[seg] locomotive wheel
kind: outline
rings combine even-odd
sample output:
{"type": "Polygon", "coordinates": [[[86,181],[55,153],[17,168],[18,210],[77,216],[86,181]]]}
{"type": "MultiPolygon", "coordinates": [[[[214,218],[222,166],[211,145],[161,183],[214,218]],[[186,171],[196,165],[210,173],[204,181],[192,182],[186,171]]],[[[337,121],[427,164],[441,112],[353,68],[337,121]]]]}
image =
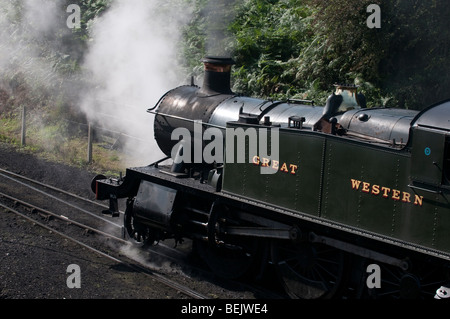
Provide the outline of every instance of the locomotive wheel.
{"type": "Polygon", "coordinates": [[[149,244],[153,244],[154,241],[151,235],[149,227],[148,227],[135,221],[133,210],[133,204],[134,200],[128,200],[127,203],[125,212],[124,217],[125,238],[133,243],[145,245],[149,244]]]}
{"type": "Polygon", "coordinates": [[[344,252],[322,244],[312,243],[306,242],[298,243],[282,241],[273,241],[271,249],[272,259],[276,267],[278,275],[284,287],[286,292],[291,298],[300,299],[308,299],[331,298],[336,294],[344,277],[344,252]]]}
{"type": "MultiPolygon", "coordinates": [[[[380,287],[368,289],[367,285],[362,285],[363,291],[362,298],[383,299],[433,299],[437,289],[443,285],[448,285],[449,271],[432,265],[422,264],[417,263],[415,268],[410,271],[405,271],[397,267],[380,263],[380,287]]],[[[366,280],[367,276],[363,278],[366,280]]]]}
{"type": "Polygon", "coordinates": [[[220,205],[213,205],[211,209],[208,224],[208,242],[202,241],[195,242],[200,255],[214,273],[222,278],[235,279],[241,277],[247,273],[252,269],[259,255],[258,253],[259,249],[258,241],[252,238],[232,237],[222,234],[220,230],[226,224],[239,224],[232,217],[232,213],[227,207],[220,205]]]}
{"type": "Polygon", "coordinates": [[[200,256],[206,263],[213,273],[220,277],[230,279],[236,279],[242,277],[252,269],[256,259],[258,248],[257,242],[254,240],[242,240],[239,247],[228,247],[224,246],[220,247],[214,247],[203,241],[195,241],[196,248],[200,256]]]}

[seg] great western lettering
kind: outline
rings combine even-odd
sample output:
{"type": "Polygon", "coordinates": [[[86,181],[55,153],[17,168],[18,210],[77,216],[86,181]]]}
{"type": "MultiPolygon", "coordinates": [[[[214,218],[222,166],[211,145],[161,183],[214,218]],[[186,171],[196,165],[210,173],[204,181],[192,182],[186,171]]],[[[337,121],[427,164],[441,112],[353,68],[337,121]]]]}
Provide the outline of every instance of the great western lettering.
{"type": "Polygon", "coordinates": [[[276,171],[279,171],[292,174],[294,175],[296,174],[298,169],[298,165],[293,164],[284,162],[280,162],[280,161],[254,155],[252,159],[252,163],[255,165],[263,167],[267,167],[271,168],[276,171]]]}
{"type": "Polygon", "coordinates": [[[404,203],[411,203],[417,206],[423,206],[423,196],[421,196],[389,187],[376,184],[372,184],[361,180],[351,179],[351,185],[352,189],[356,190],[360,190],[361,192],[369,194],[375,196],[380,196],[384,198],[388,198],[396,201],[400,201],[404,203]]]}

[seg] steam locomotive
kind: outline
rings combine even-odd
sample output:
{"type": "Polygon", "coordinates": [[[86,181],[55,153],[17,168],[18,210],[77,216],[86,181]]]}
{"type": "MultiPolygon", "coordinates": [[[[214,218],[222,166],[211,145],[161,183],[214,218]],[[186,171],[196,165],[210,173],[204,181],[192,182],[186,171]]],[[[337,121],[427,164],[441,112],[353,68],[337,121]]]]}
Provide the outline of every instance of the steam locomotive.
{"type": "Polygon", "coordinates": [[[364,96],[353,85],[337,85],[324,106],[317,106],[311,101],[298,100],[272,101],[236,95],[230,88],[230,72],[234,61],[226,57],[207,57],[203,60],[205,71],[202,87],[192,84],[175,88],[165,94],[149,112],[155,114],[154,125],[155,140],[166,157],[148,166],[127,169],[124,178],[114,179],[99,175],[93,179],[91,186],[98,200],[109,200],[109,209],[104,212],[118,217],[117,198],[127,198],[124,219],[125,234],[129,239],[149,244],[171,238],[178,242],[190,237],[209,268],[220,276],[232,278],[251,273],[262,274],[267,267],[275,268],[281,283],[290,297],[312,299],[337,297],[345,295],[357,298],[389,297],[400,298],[436,298],[437,289],[444,297],[449,286],[450,242],[450,100],[435,104],[421,111],[392,108],[366,108],[364,96]],[[166,159],[173,159],[168,165],[161,164],[166,159]]]}

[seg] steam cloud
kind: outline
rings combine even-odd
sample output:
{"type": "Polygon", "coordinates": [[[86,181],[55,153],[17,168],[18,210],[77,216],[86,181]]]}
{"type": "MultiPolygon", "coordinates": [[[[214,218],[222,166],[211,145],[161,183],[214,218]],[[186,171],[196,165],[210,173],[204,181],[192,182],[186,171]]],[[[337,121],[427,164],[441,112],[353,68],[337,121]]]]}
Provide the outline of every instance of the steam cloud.
{"type": "MultiPolygon", "coordinates": [[[[145,111],[149,108],[153,107],[164,93],[176,86],[188,83],[188,76],[183,73],[181,66],[180,43],[183,27],[190,21],[192,13],[187,1],[181,0],[111,0],[109,8],[90,24],[88,50],[84,54],[82,69],[83,74],[72,77],[57,72],[54,66],[65,59],[58,53],[64,38],[69,39],[73,36],[72,31],[66,25],[67,13],[66,8],[70,1],[40,0],[25,0],[21,1],[0,1],[0,81],[6,81],[10,83],[0,83],[0,88],[10,90],[11,97],[15,94],[11,79],[20,78],[40,92],[40,88],[55,96],[64,96],[68,99],[74,98],[70,103],[78,106],[95,126],[124,133],[123,145],[128,153],[137,155],[132,160],[141,159],[129,164],[144,165],[163,157],[154,140],[153,127],[153,116],[145,111]],[[88,85],[76,81],[87,78],[91,81],[88,85]]],[[[235,0],[210,0],[204,12],[208,20],[206,52],[211,55],[219,55],[230,54],[227,50],[228,36],[225,31],[226,21],[233,16],[231,8],[235,0]]]]}
{"type": "MultiPolygon", "coordinates": [[[[6,78],[13,78],[19,75],[23,77],[30,83],[39,83],[50,89],[62,81],[53,70],[53,65],[58,57],[51,54],[52,49],[57,43],[55,34],[61,21],[60,9],[57,2],[41,0],[40,1],[30,0],[22,1],[1,1],[0,6],[0,74],[6,78]]],[[[68,33],[70,30],[64,30],[68,33]]]]}
{"type": "Polygon", "coordinates": [[[94,22],[91,32],[92,39],[84,67],[92,75],[95,86],[83,96],[82,108],[91,120],[108,129],[116,130],[137,138],[128,139],[126,146],[130,152],[141,151],[140,156],[144,165],[163,156],[153,139],[153,115],[146,112],[147,108],[154,106],[162,95],[173,87],[187,82],[177,65],[179,50],[177,46],[182,27],[189,19],[189,10],[182,6],[181,0],[159,0],[155,1],[137,0],[118,0],[113,2],[108,11],[94,22]]]}
{"type": "Polygon", "coordinates": [[[231,56],[232,54],[234,39],[227,29],[228,24],[234,19],[235,14],[234,7],[236,0],[209,0],[205,8],[207,17],[206,40],[206,49],[207,55],[218,56],[231,56]]]}

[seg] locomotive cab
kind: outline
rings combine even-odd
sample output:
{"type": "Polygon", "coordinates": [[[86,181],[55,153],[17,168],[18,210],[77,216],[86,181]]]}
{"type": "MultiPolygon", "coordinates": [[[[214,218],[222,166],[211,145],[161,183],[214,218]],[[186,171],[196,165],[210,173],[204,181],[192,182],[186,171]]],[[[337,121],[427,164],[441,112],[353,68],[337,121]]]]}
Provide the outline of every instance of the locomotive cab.
{"type": "Polygon", "coordinates": [[[412,161],[411,164],[411,175],[412,187],[419,189],[423,189],[435,193],[440,193],[442,188],[450,188],[450,122],[446,116],[450,107],[450,101],[436,104],[419,113],[412,124],[411,133],[412,137],[411,150],[412,161]]]}

